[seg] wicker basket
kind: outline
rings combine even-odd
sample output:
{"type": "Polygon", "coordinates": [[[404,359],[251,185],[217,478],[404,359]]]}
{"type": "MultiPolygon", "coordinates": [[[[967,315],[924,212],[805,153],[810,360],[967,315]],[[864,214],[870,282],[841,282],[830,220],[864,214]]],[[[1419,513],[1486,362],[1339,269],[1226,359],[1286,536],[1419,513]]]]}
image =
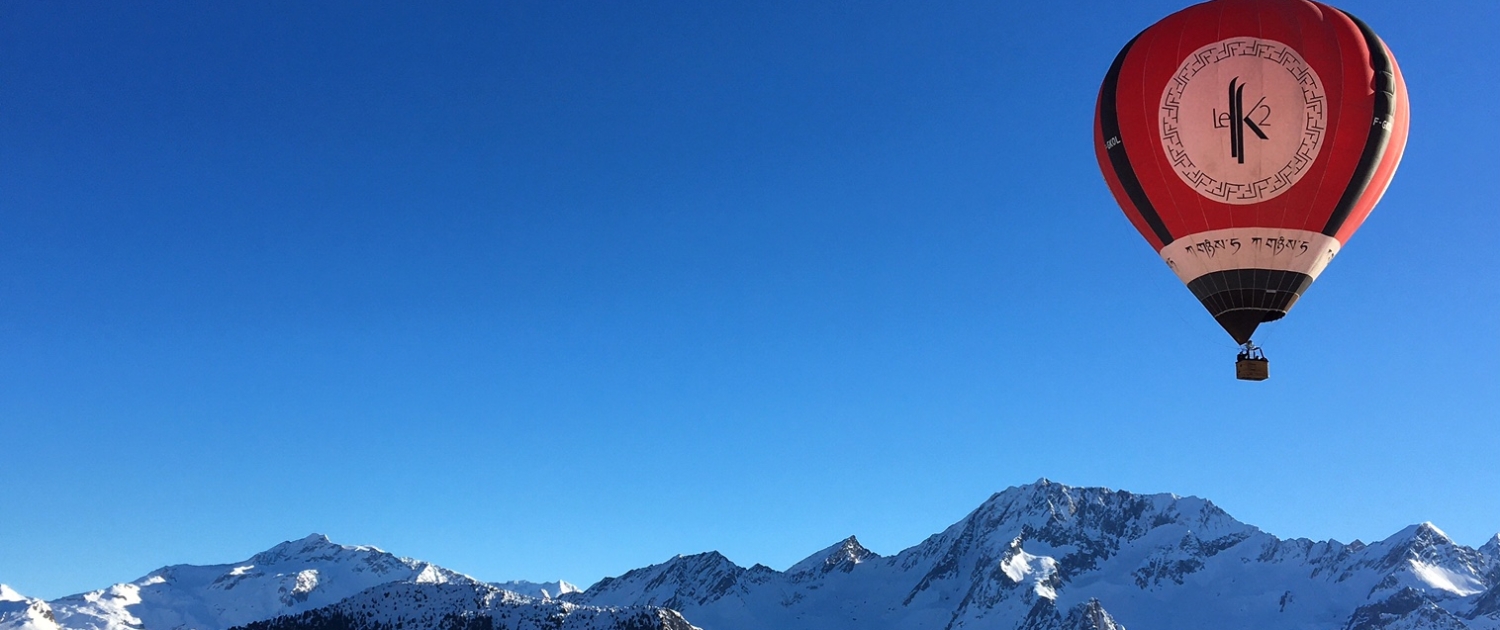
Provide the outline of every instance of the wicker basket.
{"type": "Polygon", "coordinates": [[[1241,380],[1260,381],[1265,380],[1269,377],[1268,360],[1263,358],[1241,357],[1236,362],[1236,377],[1241,380]]]}

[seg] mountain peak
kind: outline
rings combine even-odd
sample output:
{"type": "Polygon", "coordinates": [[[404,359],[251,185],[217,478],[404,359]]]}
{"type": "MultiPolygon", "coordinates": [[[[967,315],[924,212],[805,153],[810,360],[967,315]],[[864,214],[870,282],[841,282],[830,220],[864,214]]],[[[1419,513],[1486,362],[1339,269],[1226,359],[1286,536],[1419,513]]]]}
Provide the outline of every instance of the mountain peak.
{"type": "Polygon", "coordinates": [[[1101,605],[1098,599],[1092,599],[1071,609],[1064,627],[1070,630],[1126,630],[1101,605]]]}
{"type": "Polygon", "coordinates": [[[0,630],[61,630],[51,607],[45,602],[22,595],[4,584],[0,584],[0,630]]]}
{"type": "Polygon", "coordinates": [[[1478,549],[1481,553],[1497,561],[1500,561],[1500,533],[1497,533],[1478,549]]]}
{"type": "Polygon", "coordinates": [[[4,583],[0,583],[0,601],[25,601],[28,599],[4,583]]]}
{"type": "Polygon", "coordinates": [[[731,566],[738,568],[738,566],[717,550],[685,555],[679,554],[673,558],[673,560],[686,566],[699,567],[708,567],[731,566]]]}
{"type": "Polygon", "coordinates": [[[325,560],[346,554],[355,554],[371,556],[387,556],[391,555],[376,547],[341,545],[333,542],[325,534],[313,533],[298,540],[282,542],[252,557],[249,562],[259,565],[272,565],[294,560],[300,561],[311,560],[325,560]]]}
{"type": "Polygon", "coordinates": [[[1032,484],[1012,487],[993,495],[966,519],[970,525],[985,529],[1018,527],[1029,528],[1032,533],[1049,532],[1052,536],[1065,531],[1084,532],[1131,539],[1164,525],[1176,525],[1201,537],[1214,538],[1230,534],[1240,535],[1255,529],[1236,520],[1210,501],[1196,497],[1164,493],[1141,494],[1101,487],[1073,487],[1043,478],[1032,484]]]}
{"type": "Polygon", "coordinates": [[[1452,542],[1448,535],[1430,521],[1425,521],[1413,527],[1415,534],[1421,537],[1431,539],[1452,542]]]}
{"type": "Polygon", "coordinates": [[[874,553],[861,545],[855,536],[851,535],[845,539],[813,554],[786,570],[786,574],[799,574],[811,572],[824,573],[836,570],[847,572],[852,571],[855,566],[868,560],[880,558],[879,554],[874,553]]]}
{"type": "Polygon", "coordinates": [[[1406,527],[1383,542],[1394,547],[1393,553],[1401,553],[1406,552],[1419,553],[1437,548],[1456,547],[1456,543],[1444,532],[1431,522],[1424,522],[1406,527]]]}

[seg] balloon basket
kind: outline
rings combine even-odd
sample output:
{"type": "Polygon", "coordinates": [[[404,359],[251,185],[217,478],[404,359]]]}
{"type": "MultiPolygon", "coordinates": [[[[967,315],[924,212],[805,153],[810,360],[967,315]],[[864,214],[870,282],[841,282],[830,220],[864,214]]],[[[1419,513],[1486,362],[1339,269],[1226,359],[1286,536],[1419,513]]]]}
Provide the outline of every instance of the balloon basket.
{"type": "Polygon", "coordinates": [[[1262,381],[1267,379],[1269,375],[1268,361],[1265,357],[1261,349],[1247,342],[1242,348],[1236,359],[1236,376],[1238,380],[1257,381],[1262,381]]]}

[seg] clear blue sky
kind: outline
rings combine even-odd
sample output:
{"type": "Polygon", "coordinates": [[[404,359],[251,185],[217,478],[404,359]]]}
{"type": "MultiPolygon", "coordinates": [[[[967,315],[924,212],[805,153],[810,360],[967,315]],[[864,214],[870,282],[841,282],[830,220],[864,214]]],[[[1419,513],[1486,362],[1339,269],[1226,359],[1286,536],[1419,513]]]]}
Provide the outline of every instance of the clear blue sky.
{"type": "Polygon", "coordinates": [[[1233,380],[1233,343],[1128,224],[1099,177],[1090,137],[1095,94],[1113,55],[1136,32],[1183,5],[1176,2],[728,3],[5,2],[0,11],[0,582],[48,598],[133,579],[163,564],[228,562],[316,530],[344,543],[372,544],[488,579],[563,579],[583,584],[678,554],[718,549],[737,562],[781,568],[851,533],[880,553],[893,553],[952,523],[996,490],[1035,480],[1198,495],[1279,536],[1372,540],[1428,519],[1471,546],[1500,531],[1500,247],[1495,182],[1500,173],[1499,85],[1489,73],[1500,2],[1344,2],[1386,39],[1404,69],[1414,112],[1406,158],[1381,206],[1289,317],[1256,335],[1272,360],[1272,380],[1257,384],[1233,380]]]}

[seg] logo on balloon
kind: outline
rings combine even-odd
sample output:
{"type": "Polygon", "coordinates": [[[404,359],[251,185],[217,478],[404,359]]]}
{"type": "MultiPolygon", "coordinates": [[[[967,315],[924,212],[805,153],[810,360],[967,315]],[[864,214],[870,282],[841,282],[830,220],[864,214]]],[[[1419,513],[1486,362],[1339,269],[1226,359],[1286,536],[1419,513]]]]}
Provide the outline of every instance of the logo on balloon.
{"type": "Polygon", "coordinates": [[[1240,77],[1236,77],[1229,82],[1228,108],[1226,112],[1213,111],[1213,127],[1228,129],[1230,136],[1230,154],[1241,165],[1245,160],[1245,134],[1246,128],[1262,140],[1270,140],[1261,127],[1269,125],[1271,109],[1266,103],[1266,97],[1262,96],[1250,109],[1247,114],[1244,105],[1244,85],[1237,85],[1240,77]]]}
{"type": "Polygon", "coordinates": [[[1307,173],[1319,154],[1325,134],[1327,103],[1321,79],[1293,48],[1270,39],[1241,37],[1223,40],[1200,48],[1185,59],[1163,89],[1158,116],[1162,146],[1181,181],[1204,197],[1229,205],[1247,205],[1266,201],[1285,193],[1307,173]]]}

